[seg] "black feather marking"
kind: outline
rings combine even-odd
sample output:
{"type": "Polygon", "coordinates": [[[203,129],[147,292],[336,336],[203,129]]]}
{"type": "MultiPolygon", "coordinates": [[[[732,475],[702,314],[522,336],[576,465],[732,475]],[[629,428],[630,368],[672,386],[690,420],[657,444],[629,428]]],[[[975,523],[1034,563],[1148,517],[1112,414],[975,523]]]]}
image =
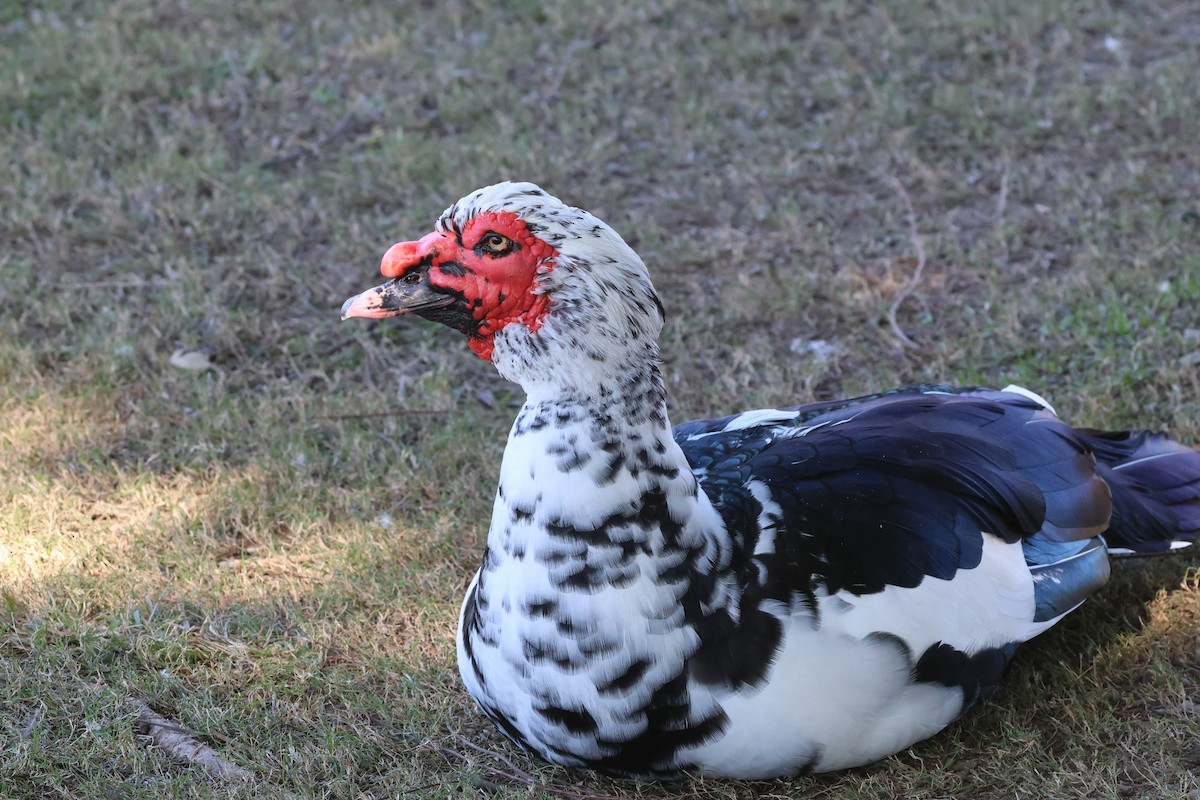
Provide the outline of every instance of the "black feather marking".
{"type": "Polygon", "coordinates": [[[597,690],[601,695],[619,693],[629,689],[641,680],[651,665],[649,661],[644,659],[637,659],[632,662],[627,669],[606,683],[597,686],[597,690]]]}
{"type": "Polygon", "coordinates": [[[495,706],[481,702],[479,705],[484,714],[497,725],[506,736],[519,746],[527,750],[534,750],[527,739],[515,725],[495,706]]]}
{"type": "Polygon", "coordinates": [[[558,612],[558,600],[547,599],[545,600],[531,600],[527,602],[525,611],[527,616],[552,616],[558,612]]]}
{"type": "Polygon", "coordinates": [[[587,767],[606,773],[626,776],[663,777],[678,776],[680,771],[688,769],[689,765],[675,762],[676,754],[682,749],[701,744],[719,735],[729,723],[723,711],[716,711],[704,717],[693,717],[685,677],[681,675],[659,687],[652,695],[646,706],[633,712],[633,718],[644,717],[645,723],[642,733],[626,741],[606,739],[601,736],[596,739],[602,750],[612,754],[588,762],[587,767]]]}
{"type": "Polygon", "coordinates": [[[478,584],[473,584],[464,604],[461,641],[463,649],[468,658],[474,673],[481,686],[486,686],[487,682],[480,668],[473,646],[472,637],[479,627],[477,602],[478,592],[478,584]]]}
{"type": "Polygon", "coordinates": [[[607,485],[612,483],[620,473],[621,467],[625,465],[626,456],[622,450],[616,450],[610,457],[608,462],[602,472],[595,479],[597,484],[601,486],[607,485]]]}
{"type": "Polygon", "coordinates": [[[511,518],[513,522],[527,522],[533,519],[535,507],[527,507],[514,503],[511,509],[511,518]]]}
{"type": "Polygon", "coordinates": [[[572,658],[561,642],[543,642],[526,639],[522,641],[524,659],[527,663],[534,664],[546,662],[552,662],[562,671],[567,673],[576,672],[585,666],[581,659],[572,658]]]}
{"type": "Polygon", "coordinates": [[[536,710],[550,722],[564,727],[573,734],[587,734],[595,732],[598,728],[597,720],[585,709],[569,709],[553,705],[541,706],[536,710]]]}
{"type": "Polygon", "coordinates": [[[736,690],[746,686],[758,687],[766,680],[782,638],[782,625],[776,617],[757,608],[757,602],[749,603],[744,598],[742,615],[736,624],[724,609],[696,620],[694,624],[703,644],[690,661],[690,674],[693,679],[708,685],[724,685],[736,690]]]}
{"type": "Polygon", "coordinates": [[[963,711],[983,702],[993,693],[1017,649],[1018,643],[1010,643],[998,648],[986,648],[969,655],[945,643],[937,643],[927,649],[913,668],[913,679],[918,682],[941,684],[949,688],[958,687],[963,691],[963,711]]]}

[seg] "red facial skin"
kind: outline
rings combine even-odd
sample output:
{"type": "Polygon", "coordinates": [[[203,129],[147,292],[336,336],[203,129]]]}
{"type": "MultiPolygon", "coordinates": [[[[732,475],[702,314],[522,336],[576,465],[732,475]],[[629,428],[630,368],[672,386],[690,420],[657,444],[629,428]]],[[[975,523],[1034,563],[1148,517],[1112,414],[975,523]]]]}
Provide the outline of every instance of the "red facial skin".
{"type": "Polygon", "coordinates": [[[558,252],[531,232],[521,218],[510,212],[481,212],[468,221],[461,231],[431,232],[418,241],[396,243],[383,255],[381,273],[391,280],[429,263],[428,280],[434,285],[461,292],[479,325],[477,333],[469,338],[469,347],[483,359],[491,361],[495,333],[511,323],[522,323],[534,332],[540,328],[549,309],[549,298],[535,293],[537,275],[551,269],[558,252]],[[512,249],[502,254],[494,254],[481,247],[481,241],[491,233],[500,234],[512,242],[512,249]]]}

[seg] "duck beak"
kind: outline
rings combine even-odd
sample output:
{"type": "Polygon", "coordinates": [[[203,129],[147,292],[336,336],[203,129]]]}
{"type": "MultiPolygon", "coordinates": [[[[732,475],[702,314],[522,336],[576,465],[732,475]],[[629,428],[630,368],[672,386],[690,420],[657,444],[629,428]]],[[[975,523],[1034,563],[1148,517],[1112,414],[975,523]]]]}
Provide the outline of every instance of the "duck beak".
{"type": "Polygon", "coordinates": [[[454,294],[434,290],[423,275],[420,280],[410,283],[398,277],[346,300],[341,309],[342,320],[354,317],[378,319],[441,308],[451,305],[457,300],[454,294]]]}

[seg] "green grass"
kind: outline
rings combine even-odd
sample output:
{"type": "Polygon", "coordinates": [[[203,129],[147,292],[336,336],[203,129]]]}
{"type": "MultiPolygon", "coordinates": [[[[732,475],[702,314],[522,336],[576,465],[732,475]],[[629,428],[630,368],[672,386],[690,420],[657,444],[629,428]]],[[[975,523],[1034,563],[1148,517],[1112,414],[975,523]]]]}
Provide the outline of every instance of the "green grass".
{"type": "Polygon", "coordinates": [[[503,439],[519,395],[449,332],[419,323],[339,324],[340,301],[370,284],[387,245],[423,234],[443,207],[475,187],[506,178],[534,180],[611,222],[647,258],[670,316],[663,340],[675,420],[932,380],[1034,387],[1079,425],[1165,427],[1187,442],[1200,440],[1200,200],[1197,13],[1190,3],[820,3],[785,2],[580,4],[563,0],[413,3],[72,2],[0,5],[0,718],[0,797],[532,797],[1103,798],[1200,798],[1200,588],[1196,556],[1121,564],[1112,585],[1072,618],[1025,649],[993,703],[938,737],[872,767],[831,776],[758,783],[707,780],[643,787],[545,767],[514,750],[473,709],[454,672],[453,629],[460,596],[480,556],[503,439]],[[147,745],[133,724],[142,700],[254,774],[249,785],[223,786],[147,745]],[[918,347],[904,347],[885,318],[917,266],[899,182],[911,199],[928,263],[896,320],[918,347]],[[168,364],[175,350],[205,352],[213,369],[187,372],[168,364]],[[496,772],[517,768],[539,781],[534,791],[496,772]],[[826,342],[826,359],[808,356],[811,341],[826,342]]]}

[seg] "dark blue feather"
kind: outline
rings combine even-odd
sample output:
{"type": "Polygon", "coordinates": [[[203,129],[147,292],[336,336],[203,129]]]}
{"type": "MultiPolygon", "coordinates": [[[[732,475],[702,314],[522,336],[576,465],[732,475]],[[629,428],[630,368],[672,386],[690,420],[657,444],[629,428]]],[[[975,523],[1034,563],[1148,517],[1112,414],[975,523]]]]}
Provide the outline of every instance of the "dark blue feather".
{"type": "Polygon", "coordinates": [[[782,562],[776,578],[810,590],[819,585],[828,591],[877,592],[888,586],[916,586],[927,576],[947,579],[980,563],[984,530],[1011,543],[1040,532],[1049,517],[1054,524],[1047,537],[1089,538],[1101,529],[1108,516],[1107,492],[1095,477],[1088,447],[1064,425],[1026,397],[975,390],[953,394],[920,388],[847,402],[799,407],[797,419],[787,424],[722,431],[738,418],[688,424],[675,429],[681,445],[738,544],[749,554],[755,550],[762,504],[752,495],[750,486],[758,481],[781,510],[775,525],[775,549],[782,562]],[[789,429],[824,424],[791,437],[789,429]]]}

